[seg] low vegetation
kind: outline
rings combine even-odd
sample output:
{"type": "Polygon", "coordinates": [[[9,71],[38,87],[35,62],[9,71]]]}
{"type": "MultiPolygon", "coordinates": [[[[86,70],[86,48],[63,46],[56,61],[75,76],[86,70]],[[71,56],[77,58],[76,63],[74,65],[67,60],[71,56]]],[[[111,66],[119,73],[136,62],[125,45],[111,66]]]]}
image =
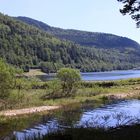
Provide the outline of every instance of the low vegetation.
{"type": "MultiPolygon", "coordinates": [[[[135,98],[140,99],[140,78],[135,79],[131,79],[125,80],[96,82],[90,81],[92,82],[81,81],[80,73],[78,70],[67,68],[63,68],[58,71],[57,75],[57,79],[45,82],[41,81],[35,77],[35,73],[33,74],[26,74],[26,76],[20,71],[16,71],[14,68],[7,65],[4,61],[0,60],[0,67],[1,65],[0,73],[3,77],[0,81],[1,90],[0,91],[0,111],[8,110],[12,110],[32,107],[36,107],[50,105],[56,105],[56,107],[61,106],[64,112],[73,110],[76,106],[78,108],[86,106],[86,107],[90,106],[99,107],[99,106],[119,99],[125,98],[135,98]]],[[[63,133],[62,131],[54,134],[50,134],[42,137],[40,139],[48,139],[54,137],[54,139],[58,137],[78,139],[76,138],[82,135],[83,139],[87,138],[87,134],[93,134],[88,137],[89,139],[96,138],[100,137],[113,139],[122,138],[117,136],[119,134],[125,138],[122,132],[127,130],[131,132],[131,128],[127,128],[122,128],[115,130],[106,131],[102,129],[84,128],[80,128],[76,129],[74,128],[68,129],[63,133]]],[[[7,131],[2,131],[2,135],[6,136],[9,132],[13,131],[20,130],[27,127],[31,123],[37,122],[41,119],[41,115],[47,112],[43,112],[39,114],[34,114],[28,118],[26,114],[18,118],[18,117],[7,118],[3,116],[0,116],[0,130],[6,128],[7,131]],[[20,124],[18,123],[20,119],[20,124]]],[[[56,113],[57,116],[57,112],[62,118],[62,113],[59,109],[56,113]]],[[[137,132],[139,126],[134,126],[137,132]]],[[[37,76],[39,73],[37,69],[37,76]]]]}
{"type": "Polygon", "coordinates": [[[66,105],[76,103],[85,104],[83,103],[88,103],[92,102],[101,103],[101,104],[109,101],[113,99],[124,98],[140,98],[139,88],[140,84],[140,79],[132,79],[116,81],[96,82],[90,82],[80,81],[80,75],[79,71],[73,69],[65,68],[61,69],[58,73],[57,75],[57,79],[51,80],[52,81],[43,82],[33,76],[23,77],[23,73],[22,75],[18,70],[18,75],[14,68],[12,68],[6,64],[1,60],[0,63],[1,67],[0,72],[0,74],[2,74],[0,82],[1,89],[0,90],[1,101],[0,102],[0,110],[14,109],[18,109],[28,107],[30,107],[48,105],[66,105]]]}
{"type": "Polygon", "coordinates": [[[12,68],[11,68],[0,59],[0,99],[4,99],[8,97],[10,93],[10,88],[12,88],[14,81],[14,73],[12,68]]]}

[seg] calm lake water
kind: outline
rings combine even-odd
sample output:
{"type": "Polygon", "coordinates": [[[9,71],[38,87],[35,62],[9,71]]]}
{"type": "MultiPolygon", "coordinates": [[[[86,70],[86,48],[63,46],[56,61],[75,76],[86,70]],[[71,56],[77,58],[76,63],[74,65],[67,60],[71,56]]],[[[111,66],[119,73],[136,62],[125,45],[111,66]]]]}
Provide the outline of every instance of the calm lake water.
{"type": "Polygon", "coordinates": [[[124,125],[129,125],[133,124],[140,123],[140,101],[138,100],[128,100],[126,101],[121,101],[111,104],[105,105],[101,107],[96,108],[92,107],[86,107],[75,110],[63,111],[52,116],[43,116],[41,120],[37,123],[34,125],[26,129],[18,131],[13,131],[12,134],[16,139],[17,140],[25,140],[30,139],[34,140],[35,136],[37,138],[52,132],[54,132],[58,130],[64,130],[65,128],[74,127],[94,127],[92,128],[98,127],[105,128],[107,129],[111,127],[116,127],[124,125]]]}
{"type": "MultiPolygon", "coordinates": [[[[89,81],[99,81],[114,80],[126,79],[133,78],[140,78],[140,70],[118,70],[120,71],[116,71],[100,72],[93,72],[81,73],[82,80],[89,81]]],[[[53,75],[49,75],[48,77],[48,75],[40,77],[43,81],[51,80],[56,77],[54,75],[53,73],[53,75]]]]}
{"type": "Polygon", "coordinates": [[[140,76],[140,70],[123,70],[121,71],[117,71],[101,72],[93,72],[85,73],[81,73],[82,79],[82,80],[89,81],[91,80],[96,81],[111,80],[127,79],[130,78],[139,78],[140,76]]]}

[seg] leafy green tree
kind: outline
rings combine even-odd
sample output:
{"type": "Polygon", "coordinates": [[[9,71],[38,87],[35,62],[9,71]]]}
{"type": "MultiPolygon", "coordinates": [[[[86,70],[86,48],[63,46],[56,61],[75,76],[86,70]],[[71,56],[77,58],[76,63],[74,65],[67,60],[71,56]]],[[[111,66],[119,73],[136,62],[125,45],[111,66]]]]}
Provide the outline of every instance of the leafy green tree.
{"type": "Polygon", "coordinates": [[[13,86],[14,82],[13,83],[14,79],[14,70],[6,64],[3,62],[4,61],[0,59],[0,97],[1,99],[5,99],[9,96],[11,87],[13,86]]]}
{"type": "Polygon", "coordinates": [[[76,85],[78,82],[79,81],[81,80],[81,76],[79,70],[68,68],[62,68],[58,71],[57,75],[58,79],[62,82],[61,83],[63,90],[63,92],[67,94],[65,95],[70,95],[68,94],[72,93],[73,89],[77,86],[76,85]]]}

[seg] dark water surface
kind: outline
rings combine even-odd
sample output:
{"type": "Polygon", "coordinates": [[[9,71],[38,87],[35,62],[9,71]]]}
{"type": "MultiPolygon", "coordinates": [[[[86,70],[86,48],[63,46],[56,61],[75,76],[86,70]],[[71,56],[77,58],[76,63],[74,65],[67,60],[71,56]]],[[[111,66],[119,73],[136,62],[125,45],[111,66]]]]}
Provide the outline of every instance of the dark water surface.
{"type": "Polygon", "coordinates": [[[108,129],[112,127],[115,127],[127,125],[138,124],[140,121],[140,101],[138,100],[128,100],[126,101],[119,101],[115,103],[102,106],[97,108],[91,107],[84,107],[67,111],[66,110],[52,115],[48,117],[47,115],[42,116],[42,117],[38,122],[31,126],[26,129],[20,130],[15,130],[11,132],[11,136],[16,137],[16,140],[25,140],[30,139],[34,140],[35,136],[36,138],[47,135],[49,133],[54,132],[58,130],[65,130],[65,128],[70,128],[72,127],[77,128],[82,127],[86,128],[88,127],[99,128],[103,128],[108,129]]]}

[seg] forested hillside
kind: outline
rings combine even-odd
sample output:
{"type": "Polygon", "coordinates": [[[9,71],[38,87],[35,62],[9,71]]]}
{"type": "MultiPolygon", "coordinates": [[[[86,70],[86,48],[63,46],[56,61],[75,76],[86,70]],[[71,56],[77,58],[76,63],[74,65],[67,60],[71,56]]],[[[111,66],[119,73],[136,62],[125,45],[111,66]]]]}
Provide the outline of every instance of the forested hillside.
{"type": "Polygon", "coordinates": [[[52,27],[42,22],[26,17],[18,17],[16,18],[22,21],[31,25],[33,25],[49,33],[50,33],[55,36],[61,38],[59,39],[64,39],[72,41],[83,46],[87,46],[99,48],[113,48],[121,50],[124,50],[124,48],[140,48],[140,45],[136,42],[133,40],[129,39],[125,37],[118,36],[111,34],[104,33],[90,32],[75,30],[69,30],[58,28],[52,27]]]}
{"type": "Polygon", "coordinates": [[[62,41],[35,27],[22,22],[6,15],[0,14],[0,57],[6,60],[10,64],[23,68],[30,66],[39,66],[47,68],[51,72],[56,72],[60,68],[65,66],[68,67],[77,68],[83,71],[100,71],[116,69],[127,69],[135,67],[140,66],[140,52],[134,48],[129,48],[125,49],[125,53],[118,50],[112,49],[99,49],[86,47],[82,47],[73,43],[69,41],[62,41]]]}

